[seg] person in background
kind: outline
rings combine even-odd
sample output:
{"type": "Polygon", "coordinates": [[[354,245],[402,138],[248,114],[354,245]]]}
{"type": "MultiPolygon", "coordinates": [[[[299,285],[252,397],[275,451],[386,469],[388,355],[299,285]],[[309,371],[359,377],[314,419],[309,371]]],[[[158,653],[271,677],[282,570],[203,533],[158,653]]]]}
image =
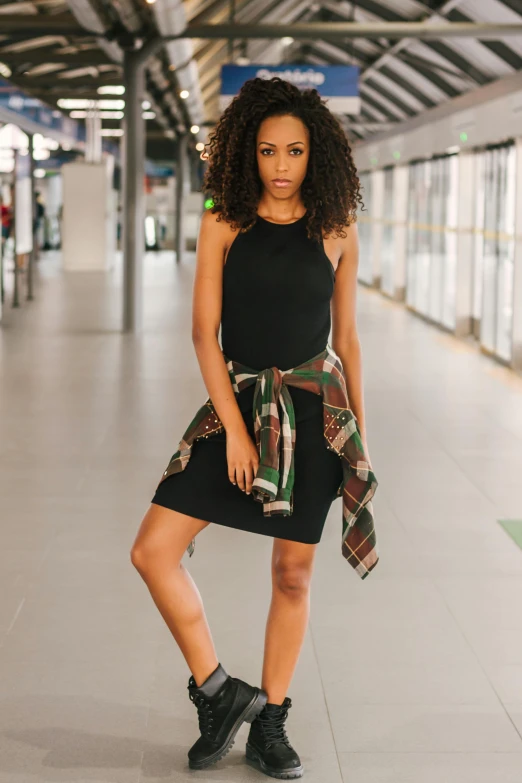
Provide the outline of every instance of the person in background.
{"type": "Polygon", "coordinates": [[[11,235],[12,226],[13,220],[13,211],[11,206],[6,204],[2,202],[1,207],[1,218],[2,240],[5,242],[11,235]]]}
{"type": "Polygon", "coordinates": [[[35,214],[33,227],[36,246],[36,257],[38,257],[39,253],[42,248],[47,249],[46,246],[44,233],[45,223],[45,216],[46,214],[45,207],[41,199],[41,193],[37,190],[35,193],[35,214]]]}

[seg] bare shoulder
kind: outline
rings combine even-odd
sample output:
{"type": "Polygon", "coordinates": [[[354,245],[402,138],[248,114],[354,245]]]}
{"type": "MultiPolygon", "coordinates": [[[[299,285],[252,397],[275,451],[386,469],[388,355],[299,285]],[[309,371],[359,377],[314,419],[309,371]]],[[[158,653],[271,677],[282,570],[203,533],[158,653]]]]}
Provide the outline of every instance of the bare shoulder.
{"type": "Polygon", "coordinates": [[[213,213],[209,208],[203,214],[201,218],[200,231],[200,236],[206,240],[210,240],[213,244],[217,244],[225,255],[238,232],[238,229],[233,229],[229,222],[222,218],[218,220],[220,212],[213,213]]]}
{"type": "Polygon", "coordinates": [[[234,236],[238,232],[232,228],[229,222],[222,218],[218,219],[221,213],[217,212],[213,214],[210,209],[206,209],[201,218],[201,230],[211,234],[216,237],[222,237],[226,238],[230,236],[234,236]]]}
{"type": "Polygon", "coordinates": [[[323,229],[323,242],[325,250],[332,263],[335,272],[343,260],[357,254],[357,248],[358,238],[356,221],[344,227],[344,237],[332,232],[326,236],[323,229]]]}

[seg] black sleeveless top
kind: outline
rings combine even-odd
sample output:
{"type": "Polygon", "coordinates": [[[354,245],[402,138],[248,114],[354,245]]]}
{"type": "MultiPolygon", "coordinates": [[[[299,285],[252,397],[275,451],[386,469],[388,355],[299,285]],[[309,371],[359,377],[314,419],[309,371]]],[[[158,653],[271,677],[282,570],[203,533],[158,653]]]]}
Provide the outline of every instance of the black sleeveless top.
{"type": "MultiPolygon", "coordinates": [[[[291,224],[272,223],[258,215],[255,224],[245,233],[237,233],[229,249],[223,271],[221,342],[224,354],[258,371],[275,366],[282,370],[293,368],[323,350],[328,342],[331,326],[330,306],[335,284],[335,272],[321,241],[306,237],[306,213],[291,224]]],[[[297,420],[315,411],[322,412],[322,398],[305,390],[289,387],[294,403],[297,420]]],[[[240,409],[247,410],[252,405],[253,385],[239,394],[240,409]]]]}

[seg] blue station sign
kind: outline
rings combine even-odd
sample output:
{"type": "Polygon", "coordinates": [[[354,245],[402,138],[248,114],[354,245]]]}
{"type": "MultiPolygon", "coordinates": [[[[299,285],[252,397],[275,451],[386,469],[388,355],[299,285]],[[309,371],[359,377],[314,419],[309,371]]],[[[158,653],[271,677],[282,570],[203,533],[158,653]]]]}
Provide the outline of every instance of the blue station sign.
{"type": "Polygon", "coordinates": [[[340,65],[320,66],[286,64],[278,65],[252,64],[243,66],[227,64],[221,67],[221,81],[220,110],[223,111],[247,80],[257,77],[267,79],[277,76],[293,84],[301,90],[315,88],[326,101],[326,105],[332,112],[345,114],[356,115],[360,114],[361,102],[359,91],[359,68],[355,66],[340,65]]]}

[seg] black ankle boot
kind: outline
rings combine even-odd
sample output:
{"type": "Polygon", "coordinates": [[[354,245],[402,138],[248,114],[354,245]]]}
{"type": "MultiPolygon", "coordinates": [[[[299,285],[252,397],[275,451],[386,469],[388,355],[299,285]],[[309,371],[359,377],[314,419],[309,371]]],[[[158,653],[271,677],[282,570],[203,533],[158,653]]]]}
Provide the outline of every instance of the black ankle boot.
{"type": "Polygon", "coordinates": [[[282,705],[267,703],[257,718],[252,722],[246,746],[246,757],[249,764],[268,775],[280,779],[292,779],[301,777],[304,770],[298,755],[289,742],[284,726],[289,709],[292,705],[291,699],[287,696],[282,705]]]}
{"type": "Polygon", "coordinates": [[[190,699],[197,705],[200,732],[201,736],[188,751],[189,767],[193,769],[202,769],[223,758],[232,746],[237,732],[244,721],[252,722],[262,709],[267,699],[266,692],[243,681],[229,676],[220,664],[216,669],[198,689],[193,676],[189,678],[188,690],[190,699]]]}

